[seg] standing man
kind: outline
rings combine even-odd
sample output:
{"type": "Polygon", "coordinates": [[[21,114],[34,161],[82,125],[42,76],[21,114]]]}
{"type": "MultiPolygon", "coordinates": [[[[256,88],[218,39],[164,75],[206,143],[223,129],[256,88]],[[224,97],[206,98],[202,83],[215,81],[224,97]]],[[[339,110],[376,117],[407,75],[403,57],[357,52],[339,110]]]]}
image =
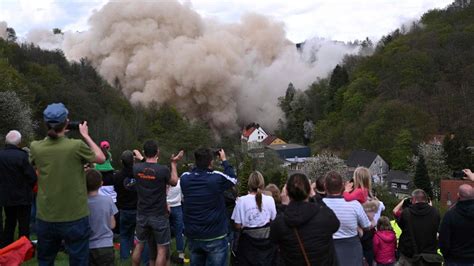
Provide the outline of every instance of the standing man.
{"type": "Polygon", "coordinates": [[[79,125],[79,131],[84,140],[70,139],[65,136],[67,126],[69,122],[67,108],[61,103],[52,103],[43,112],[44,121],[48,129],[47,137],[42,140],[31,142],[31,161],[39,172],[37,202],[37,214],[36,229],[38,238],[37,255],[39,265],[54,265],[55,258],[63,240],[69,255],[69,265],[88,265],[90,224],[88,216],[89,212],[87,196],[86,181],[84,170],[84,164],[93,162],[102,164],[105,160],[105,156],[89,135],[87,121],[79,125]]]}
{"type": "Polygon", "coordinates": [[[11,130],[6,136],[5,143],[5,149],[0,151],[0,248],[8,245],[14,242],[14,235],[15,229],[18,223],[18,237],[25,236],[29,238],[29,228],[31,208],[33,197],[33,187],[37,177],[33,168],[29,163],[28,154],[23,150],[18,147],[21,142],[21,133],[15,130],[11,130]],[[5,212],[5,229],[2,237],[3,226],[2,207],[5,212]]]}
{"type": "Polygon", "coordinates": [[[186,172],[182,174],[180,183],[183,195],[183,208],[185,235],[187,237],[191,254],[191,265],[215,265],[219,266],[227,264],[228,246],[227,236],[229,232],[229,227],[224,196],[224,192],[236,184],[237,180],[234,170],[227,161],[225,153],[222,149],[218,152],[224,168],[224,173],[213,170],[213,160],[214,154],[210,149],[202,148],[194,152],[196,167],[190,172],[186,172]]]}
{"type": "Polygon", "coordinates": [[[445,215],[441,223],[439,238],[439,245],[445,259],[445,265],[450,266],[461,265],[459,266],[470,265],[474,265],[474,188],[468,184],[459,186],[458,193],[459,200],[454,207],[449,210],[445,215]]]}
{"type": "Polygon", "coordinates": [[[337,258],[339,266],[344,266],[348,265],[355,266],[357,265],[362,266],[363,260],[363,249],[358,234],[358,227],[368,230],[370,226],[370,222],[361,204],[357,200],[350,201],[346,201],[343,196],[344,186],[342,176],[336,172],[332,171],[326,174],[325,182],[326,196],[323,201],[336,215],[340,223],[340,226],[336,233],[333,234],[334,244],[337,258]]]}
{"type": "Polygon", "coordinates": [[[145,242],[156,243],[156,247],[150,247],[150,254],[154,254],[152,248],[156,249],[157,255],[155,263],[156,266],[165,266],[167,262],[167,258],[171,236],[170,231],[169,219],[167,211],[166,190],[167,185],[175,186],[178,180],[177,167],[177,162],[183,157],[183,151],[180,151],[178,155],[171,158],[171,173],[168,167],[158,164],[159,152],[157,141],[149,140],[144,143],[143,149],[145,157],[145,162],[134,164],[133,169],[134,175],[136,179],[136,186],[138,198],[136,234],[138,241],[132,256],[132,261],[133,265],[140,265],[140,256],[144,248],[145,242]]]}
{"type": "Polygon", "coordinates": [[[436,208],[429,205],[427,193],[420,189],[415,189],[412,193],[412,203],[408,208],[404,209],[399,220],[397,222],[402,232],[399,240],[399,244],[398,248],[400,252],[399,266],[407,266],[412,265],[411,260],[415,254],[415,249],[419,253],[437,254],[437,235],[440,222],[440,215],[436,208]]]}

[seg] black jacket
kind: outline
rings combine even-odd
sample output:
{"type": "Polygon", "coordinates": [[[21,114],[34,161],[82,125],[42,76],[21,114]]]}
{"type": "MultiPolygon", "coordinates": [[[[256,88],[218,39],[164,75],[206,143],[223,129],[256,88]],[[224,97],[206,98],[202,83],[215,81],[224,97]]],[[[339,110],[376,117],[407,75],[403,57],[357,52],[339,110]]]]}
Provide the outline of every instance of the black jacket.
{"type": "Polygon", "coordinates": [[[440,214],[435,208],[426,203],[416,203],[403,211],[399,220],[398,219],[398,224],[402,231],[399,241],[399,251],[407,257],[411,258],[414,254],[414,248],[412,243],[410,229],[408,221],[411,221],[411,227],[413,231],[418,251],[418,253],[430,253],[435,254],[437,251],[437,234],[440,222],[440,214]]]}
{"type": "Polygon", "coordinates": [[[451,262],[463,263],[470,264],[474,264],[474,200],[467,200],[463,201],[460,201],[451,209],[446,213],[440,226],[439,245],[445,258],[451,262]]]}
{"type": "Polygon", "coordinates": [[[278,245],[283,259],[286,265],[306,265],[294,228],[296,228],[304,246],[305,251],[312,265],[337,265],[337,262],[332,235],[339,229],[340,223],[333,211],[326,206],[318,203],[302,202],[290,202],[284,213],[278,216],[271,225],[270,236],[271,240],[278,245]]]}
{"type": "Polygon", "coordinates": [[[28,205],[32,204],[33,187],[37,179],[36,174],[32,166],[30,165],[27,153],[21,149],[13,145],[6,145],[5,149],[0,150],[0,206],[9,206],[28,205]]]}
{"type": "Polygon", "coordinates": [[[137,193],[135,189],[127,189],[124,184],[124,182],[128,181],[134,177],[133,172],[133,168],[125,168],[115,174],[114,179],[114,189],[117,194],[117,208],[125,210],[137,210],[137,193]]]}

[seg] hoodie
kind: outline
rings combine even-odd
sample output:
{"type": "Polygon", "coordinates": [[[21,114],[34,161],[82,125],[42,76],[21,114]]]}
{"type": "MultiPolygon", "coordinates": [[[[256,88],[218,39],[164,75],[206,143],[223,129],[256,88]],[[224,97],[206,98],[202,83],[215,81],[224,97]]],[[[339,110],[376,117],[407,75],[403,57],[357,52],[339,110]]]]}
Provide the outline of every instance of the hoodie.
{"type": "Polygon", "coordinates": [[[407,208],[403,211],[399,220],[398,219],[398,224],[402,231],[399,242],[399,251],[408,258],[412,258],[415,253],[415,247],[413,247],[409,223],[411,220],[411,225],[414,235],[418,253],[428,253],[435,254],[437,251],[437,234],[440,222],[440,216],[438,211],[427,203],[416,203],[407,208]]]}
{"type": "Polygon", "coordinates": [[[337,265],[336,255],[332,236],[339,228],[340,223],[333,211],[323,204],[307,202],[290,202],[284,213],[278,215],[273,223],[271,224],[270,237],[273,242],[278,245],[282,257],[286,265],[306,265],[303,254],[294,229],[298,232],[311,265],[337,265]]]}
{"type": "Polygon", "coordinates": [[[374,236],[373,240],[373,244],[375,261],[379,264],[391,264],[395,263],[396,259],[395,255],[397,243],[396,235],[395,235],[394,231],[390,230],[385,230],[381,231],[377,231],[374,236]]]}
{"type": "Polygon", "coordinates": [[[460,201],[451,209],[446,213],[440,227],[439,243],[441,251],[448,262],[470,264],[474,263],[474,199],[472,200],[466,200],[460,201]]]}

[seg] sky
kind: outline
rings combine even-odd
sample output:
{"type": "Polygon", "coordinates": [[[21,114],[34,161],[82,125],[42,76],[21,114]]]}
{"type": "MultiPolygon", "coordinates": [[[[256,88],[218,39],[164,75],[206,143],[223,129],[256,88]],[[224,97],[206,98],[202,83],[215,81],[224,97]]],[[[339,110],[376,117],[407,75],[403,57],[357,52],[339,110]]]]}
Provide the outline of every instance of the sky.
{"type": "MultiPolygon", "coordinates": [[[[418,20],[422,14],[431,9],[438,8],[444,8],[454,0],[291,0],[180,0],[185,4],[190,5],[203,17],[230,23],[239,21],[240,17],[247,12],[253,12],[269,16],[276,20],[284,22],[288,39],[296,43],[315,37],[341,41],[363,40],[367,37],[376,40],[404,24],[408,24],[413,21],[418,20]]],[[[0,21],[6,21],[10,27],[14,28],[19,36],[25,36],[29,30],[41,28],[45,29],[60,28],[64,31],[83,31],[88,29],[87,20],[93,11],[103,6],[109,0],[0,0],[0,21]]]]}

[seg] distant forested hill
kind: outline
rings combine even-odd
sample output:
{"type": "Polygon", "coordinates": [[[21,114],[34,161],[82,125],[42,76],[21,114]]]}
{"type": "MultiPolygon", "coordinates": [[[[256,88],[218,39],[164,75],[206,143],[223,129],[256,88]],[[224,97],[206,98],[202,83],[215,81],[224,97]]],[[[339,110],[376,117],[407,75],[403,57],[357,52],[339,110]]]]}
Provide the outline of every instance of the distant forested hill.
{"type": "Polygon", "coordinates": [[[32,139],[45,137],[46,129],[42,122],[42,113],[47,104],[55,102],[63,102],[69,110],[71,120],[87,120],[95,141],[106,140],[110,141],[114,157],[117,164],[120,153],[125,149],[140,148],[144,140],[148,138],[153,138],[158,140],[160,144],[164,161],[168,159],[170,154],[182,148],[191,151],[201,145],[210,145],[213,136],[208,127],[198,122],[192,123],[183,118],[173,107],[165,106],[159,109],[132,106],[120,91],[107,84],[86,60],[76,63],[68,62],[61,51],[45,51],[33,45],[18,44],[11,40],[7,41],[0,38],[0,143],[2,143],[5,133],[12,129],[19,129],[27,138],[25,144],[32,139]]]}
{"type": "Polygon", "coordinates": [[[414,23],[409,30],[400,28],[385,37],[374,47],[375,51],[372,56],[347,56],[343,63],[335,68],[330,78],[317,81],[304,91],[298,91],[290,86],[285,96],[280,98],[280,105],[286,116],[286,121],[280,124],[280,133],[283,138],[301,141],[303,120],[310,119],[315,123],[313,138],[313,146],[319,150],[324,149],[346,153],[355,148],[364,148],[378,152],[390,161],[395,160],[397,150],[407,145],[412,148],[432,134],[440,134],[455,133],[456,137],[468,143],[474,139],[474,5],[465,8],[451,7],[444,10],[433,10],[423,15],[419,23],[414,23]]]}

